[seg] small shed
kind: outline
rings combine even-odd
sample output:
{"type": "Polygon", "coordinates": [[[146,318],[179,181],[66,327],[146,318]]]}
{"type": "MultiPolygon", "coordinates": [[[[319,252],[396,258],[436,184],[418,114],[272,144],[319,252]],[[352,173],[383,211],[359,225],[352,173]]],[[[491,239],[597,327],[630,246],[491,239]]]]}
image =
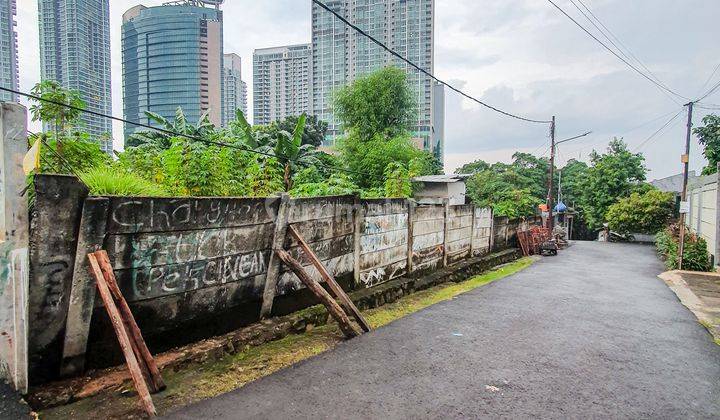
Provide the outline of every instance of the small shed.
{"type": "Polygon", "coordinates": [[[466,187],[465,180],[473,175],[470,174],[452,174],[450,175],[435,175],[415,177],[413,181],[422,183],[422,187],[415,193],[414,198],[418,204],[442,204],[445,199],[448,199],[450,205],[462,205],[466,203],[466,187]]]}

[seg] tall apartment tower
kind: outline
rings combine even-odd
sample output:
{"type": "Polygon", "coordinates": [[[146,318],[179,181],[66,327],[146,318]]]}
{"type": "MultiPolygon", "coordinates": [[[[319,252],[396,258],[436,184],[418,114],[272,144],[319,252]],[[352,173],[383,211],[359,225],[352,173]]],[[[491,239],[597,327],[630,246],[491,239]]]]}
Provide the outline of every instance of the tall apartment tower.
{"type": "Polygon", "coordinates": [[[236,112],[239,108],[247,118],[247,84],[242,80],[241,61],[241,57],[234,53],[224,55],[223,69],[224,83],[223,87],[224,89],[224,110],[223,127],[227,126],[229,122],[235,118],[236,112]]]}
{"type": "MultiPolygon", "coordinates": [[[[346,25],[330,13],[313,4],[312,9],[312,44],[313,54],[312,73],[313,95],[312,101],[314,114],[329,123],[328,145],[332,145],[333,138],[342,132],[333,114],[332,101],[333,92],[363,75],[388,65],[395,65],[406,70],[410,84],[418,93],[419,119],[413,134],[426,150],[434,151],[432,138],[433,110],[433,80],[391,55],[367,38],[346,25]]],[[[434,0],[328,0],[326,5],[349,21],[426,71],[432,72],[434,60],[434,0]]]]}
{"type": "MultiPolygon", "coordinates": [[[[41,80],[55,80],[65,88],[79,91],[88,110],[107,115],[112,115],[109,16],[109,0],[38,0],[39,18],[41,80]]],[[[112,124],[108,118],[84,113],[80,116],[85,128],[100,144],[107,153],[112,153],[112,124]]]]}
{"type": "MultiPolygon", "coordinates": [[[[181,0],[154,7],[136,6],[123,13],[122,34],[122,51],[124,116],[128,121],[154,125],[144,112],[149,111],[170,119],[174,118],[177,108],[181,107],[190,122],[195,123],[206,112],[211,122],[220,127],[223,121],[223,15],[219,7],[223,0],[181,0]]],[[[143,129],[126,123],[124,131],[126,143],[132,134],[143,129]]]]}
{"type": "MultiPolygon", "coordinates": [[[[16,0],[0,0],[0,85],[11,89],[18,90],[19,83],[16,22],[15,19],[17,12],[16,0]]],[[[18,102],[20,97],[16,94],[0,91],[0,101],[11,102],[18,102]]]]}
{"type": "Polygon", "coordinates": [[[258,49],[254,51],[253,57],[254,115],[254,124],[267,124],[285,117],[307,113],[311,110],[310,98],[311,68],[311,45],[307,44],[258,49]]]}

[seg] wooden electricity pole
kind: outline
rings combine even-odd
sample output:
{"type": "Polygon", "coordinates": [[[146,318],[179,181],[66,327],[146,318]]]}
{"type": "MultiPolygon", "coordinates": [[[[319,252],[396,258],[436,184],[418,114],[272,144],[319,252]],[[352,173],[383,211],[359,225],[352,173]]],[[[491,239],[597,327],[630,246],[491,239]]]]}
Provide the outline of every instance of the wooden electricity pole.
{"type": "Polygon", "coordinates": [[[680,227],[679,238],[678,269],[682,269],[683,262],[684,244],[686,225],[685,227],[686,211],[688,210],[687,201],[687,186],[688,180],[689,158],[692,124],[693,102],[686,104],[688,108],[687,131],[686,136],[685,153],[682,155],[681,160],[683,164],[683,186],[681,196],[680,227]]]}
{"type": "Polygon", "coordinates": [[[555,116],[553,116],[550,128],[550,132],[551,142],[549,175],[548,186],[547,202],[548,210],[548,228],[552,231],[554,222],[553,219],[553,186],[554,170],[555,148],[555,116]]]}

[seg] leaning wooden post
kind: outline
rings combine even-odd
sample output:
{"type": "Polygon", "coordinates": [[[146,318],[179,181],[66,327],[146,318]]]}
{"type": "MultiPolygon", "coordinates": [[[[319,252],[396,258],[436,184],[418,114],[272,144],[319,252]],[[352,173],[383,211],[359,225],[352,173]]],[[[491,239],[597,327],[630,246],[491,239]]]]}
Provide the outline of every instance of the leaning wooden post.
{"type": "Polygon", "coordinates": [[[123,319],[115,303],[104,277],[102,270],[98,261],[94,254],[88,254],[88,258],[90,263],[90,268],[96,280],[96,284],[100,296],[103,302],[119,341],[120,346],[125,358],[133,381],[139,396],[142,405],[147,414],[152,417],[156,415],[156,411],[148,388],[142,373],[141,368],[133,350],[123,319]]]}
{"type": "Polygon", "coordinates": [[[331,315],[335,318],[344,334],[348,338],[352,338],[358,335],[358,331],[352,325],[347,315],[340,306],[320,284],[309,276],[300,263],[296,260],[286,251],[282,249],[277,249],[277,255],[305,285],[321,302],[328,310],[331,315]]]}
{"type": "Polygon", "coordinates": [[[359,325],[365,332],[369,332],[371,328],[358,309],[352,301],[323,264],[307,243],[292,225],[288,225],[288,230],[291,235],[298,243],[305,254],[321,275],[325,281],[335,298],[339,300],[346,313],[353,316],[359,325]]]}
{"type": "Polygon", "coordinates": [[[287,227],[290,208],[290,197],[288,193],[283,193],[280,198],[278,210],[275,222],[274,237],[273,236],[272,249],[267,270],[260,316],[261,319],[268,318],[271,314],[274,300],[276,293],[277,284],[280,272],[280,265],[281,261],[277,255],[277,250],[282,250],[287,231],[287,227]]]}

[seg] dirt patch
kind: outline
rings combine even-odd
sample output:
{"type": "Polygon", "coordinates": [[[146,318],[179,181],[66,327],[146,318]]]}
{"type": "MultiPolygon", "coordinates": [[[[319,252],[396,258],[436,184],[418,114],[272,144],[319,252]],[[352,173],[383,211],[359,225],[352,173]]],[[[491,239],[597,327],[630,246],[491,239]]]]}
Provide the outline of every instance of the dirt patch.
{"type": "Polygon", "coordinates": [[[704,326],[713,336],[716,343],[720,345],[720,274],[677,270],[662,273],[659,277],[673,290],[680,300],[682,304],[692,311],[698,319],[698,322],[704,326]]]}

